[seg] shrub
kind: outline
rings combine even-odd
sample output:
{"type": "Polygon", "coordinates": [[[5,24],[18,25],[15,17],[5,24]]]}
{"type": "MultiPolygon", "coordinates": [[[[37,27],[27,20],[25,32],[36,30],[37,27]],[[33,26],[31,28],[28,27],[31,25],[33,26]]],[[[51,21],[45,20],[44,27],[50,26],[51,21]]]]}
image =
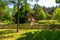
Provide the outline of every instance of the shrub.
{"type": "Polygon", "coordinates": [[[38,24],[50,24],[48,25],[53,24],[60,24],[58,20],[41,20],[43,21],[39,21],[38,24]]]}
{"type": "Polygon", "coordinates": [[[60,8],[57,8],[55,11],[54,15],[53,15],[55,20],[60,20],[60,8]]]}
{"type": "Polygon", "coordinates": [[[39,20],[45,20],[46,19],[46,15],[44,11],[42,10],[40,10],[38,17],[39,20]]]}
{"type": "Polygon", "coordinates": [[[47,22],[38,22],[38,24],[50,24],[47,22]]]}

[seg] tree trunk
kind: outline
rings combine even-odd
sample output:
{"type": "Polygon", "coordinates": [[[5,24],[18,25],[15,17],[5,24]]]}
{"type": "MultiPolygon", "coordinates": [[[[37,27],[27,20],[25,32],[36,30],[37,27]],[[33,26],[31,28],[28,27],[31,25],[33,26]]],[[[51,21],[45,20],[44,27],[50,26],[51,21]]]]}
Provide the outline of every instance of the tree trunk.
{"type": "Polygon", "coordinates": [[[19,30],[19,12],[20,14],[19,5],[19,0],[18,1],[18,5],[17,3],[18,9],[18,18],[17,29],[17,33],[19,30]]]}

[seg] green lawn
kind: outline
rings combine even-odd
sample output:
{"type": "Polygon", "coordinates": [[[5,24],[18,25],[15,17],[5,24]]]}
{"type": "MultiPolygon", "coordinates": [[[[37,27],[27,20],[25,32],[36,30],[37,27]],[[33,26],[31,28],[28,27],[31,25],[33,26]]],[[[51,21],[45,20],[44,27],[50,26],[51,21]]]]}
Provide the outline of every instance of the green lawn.
{"type": "Polygon", "coordinates": [[[29,30],[25,29],[20,29],[18,33],[17,34],[16,29],[0,29],[0,40],[60,40],[60,30],[48,30],[44,29],[46,30],[38,29],[27,29],[29,30]]]}
{"type": "Polygon", "coordinates": [[[23,34],[31,32],[34,33],[36,31],[42,31],[37,29],[33,29],[23,30],[24,29],[19,30],[18,34],[16,31],[16,29],[0,29],[0,40],[15,40],[20,37],[22,37],[22,33],[23,34]]]}

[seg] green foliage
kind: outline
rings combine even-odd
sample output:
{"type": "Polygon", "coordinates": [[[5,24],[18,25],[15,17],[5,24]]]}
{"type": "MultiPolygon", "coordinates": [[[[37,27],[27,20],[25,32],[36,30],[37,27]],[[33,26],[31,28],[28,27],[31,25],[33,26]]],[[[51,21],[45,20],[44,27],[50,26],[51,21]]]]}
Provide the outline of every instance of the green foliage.
{"type": "Polygon", "coordinates": [[[20,18],[25,18],[25,6],[22,6],[20,9],[20,18]]]}
{"type": "Polygon", "coordinates": [[[58,24],[58,21],[56,20],[49,20],[48,23],[51,24],[58,24]]]}
{"type": "Polygon", "coordinates": [[[41,30],[43,31],[39,31],[32,33],[31,32],[23,34],[24,35],[26,35],[15,40],[60,40],[60,31],[54,30],[41,30]]]}
{"type": "Polygon", "coordinates": [[[28,13],[33,13],[33,11],[30,6],[31,5],[27,3],[25,6],[25,11],[30,12],[28,13]]]}
{"type": "Polygon", "coordinates": [[[46,25],[50,23],[47,21],[43,21],[45,22],[42,21],[37,23],[40,24],[45,24],[46,25]]]}
{"type": "Polygon", "coordinates": [[[49,20],[53,17],[52,16],[51,14],[46,14],[46,19],[49,20]]]}
{"type": "MultiPolygon", "coordinates": [[[[29,13],[33,14],[33,10],[30,8],[30,4],[26,3],[28,4],[22,5],[21,5],[19,17],[20,21],[21,24],[22,22],[25,23],[26,19],[27,12],[28,13],[29,13]]],[[[16,20],[16,24],[18,20],[17,21],[18,17],[18,12],[16,7],[16,9],[17,13],[13,16],[17,19],[14,20],[16,20]]]]}
{"type": "Polygon", "coordinates": [[[55,11],[54,16],[55,21],[56,20],[60,20],[60,8],[57,8],[55,11]]]}
{"type": "Polygon", "coordinates": [[[0,35],[11,33],[13,33],[15,32],[11,30],[7,30],[5,31],[0,31],[0,35]]]}
{"type": "Polygon", "coordinates": [[[30,8],[30,4],[26,4],[26,5],[21,6],[20,13],[20,18],[22,16],[23,17],[27,15],[25,14],[29,13],[27,12],[32,13],[32,9],[30,8]]]}
{"type": "MultiPolygon", "coordinates": [[[[45,8],[44,6],[44,8],[45,10],[42,9],[43,7],[39,7],[41,6],[36,3],[40,0],[30,0],[32,3],[32,1],[36,2],[33,9],[31,9],[31,7],[29,3],[28,4],[27,0],[20,0],[19,3],[21,4],[19,4],[21,8],[20,9],[20,13],[19,17],[23,19],[21,20],[25,20],[26,16],[27,13],[31,13],[31,14],[35,15],[34,18],[36,15],[37,19],[41,20],[50,19],[52,18],[52,15],[48,14],[47,15],[44,11],[51,13],[56,9],[54,7],[50,8],[45,8]]],[[[16,4],[17,4],[17,0],[0,0],[0,13],[3,13],[3,17],[2,20],[4,21],[8,20],[6,21],[10,21],[13,22],[13,19],[12,14],[14,17],[15,13],[18,13],[18,8],[16,4]],[[12,4],[14,7],[13,6],[12,10],[7,6],[12,4]]],[[[53,16],[54,16],[53,19],[58,20],[60,20],[60,8],[57,8],[53,16]]],[[[59,4],[60,0],[56,0],[57,4],[58,2],[59,4]]],[[[18,16],[17,14],[16,18],[18,16]]]]}
{"type": "Polygon", "coordinates": [[[3,12],[5,8],[6,5],[7,7],[8,3],[3,0],[0,0],[0,12],[3,12]]]}
{"type": "Polygon", "coordinates": [[[3,30],[5,31],[0,31],[0,40],[3,38],[13,37],[13,35],[8,35],[11,34],[16,33],[12,30],[3,30]]]}
{"type": "Polygon", "coordinates": [[[7,5],[4,10],[3,16],[1,20],[4,21],[5,24],[9,24],[13,23],[13,19],[11,10],[7,5]]]}
{"type": "Polygon", "coordinates": [[[42,10],[40,10],[38,17],[39,20],[43,20],[46,19],[46,15],[44,11],[42,10]]]}
{"type": "Polygon", "coordinates": [[[4,20],[11,20],[12,18],[12,17],[9,13],[5,13],[3,17],[4,20]]]}
{"type": "Polygon", "coordinates": [[[56,0],[56,3],[60,3],[60,0],[56,0]]]}
{"type": "Polygon", "coordinates": [[[2,13],[1,17],[2,16],[2,18],[1,19],[2,21],[8,20],[11,21],[13,19],[11,14],[12,12],[11,12],[11,9],[8,6],[9,3],[4,0],[0,0],[0,13],[2,13]],[[3,15],[3,16],[2,15],[3,15]]]}
{"type": "Polygon", "coordinates": [[[25,4],[27,5],[23,5],[20,10],[20,16],[21,18],[25,18],[27,13],[29,13],[33,14],[33,10],[31,9],[29,4],[25,4]]]}
{"type": "Polygon", "coordinates": [[[44,25],[56,24],[56,25],[60,24],[58,20],[41,20],[43,21],[39,21],[38,24],[46,24],[44,25]]]}
{"type": "Polygon", "coordinates": [[[4,12],[2,20],[7,20],[11,21],[13,19],[12,16],[11,9],[7,6],[6,5],[4,12]]]}
{"type": "Polygon", "coordinates": [[[7,25],[10,24],[14,24],[14,23],[13,19],[12,21],[6,20],[2,21],[5,22],[3,23],[7,25]]]}
{"type": "Polygon", "coordinates": [[[15,15],[17,13],[18,9],[17,5],[16,7],[15,5],[12,10],[13,14],[11,15],[15,15]]]}

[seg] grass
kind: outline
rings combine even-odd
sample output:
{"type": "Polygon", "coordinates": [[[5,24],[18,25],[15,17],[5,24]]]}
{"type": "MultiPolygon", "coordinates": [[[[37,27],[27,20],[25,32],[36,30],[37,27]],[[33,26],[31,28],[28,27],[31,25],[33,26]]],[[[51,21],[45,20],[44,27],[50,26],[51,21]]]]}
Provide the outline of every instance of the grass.
{"type": "Polygon", "coordinates": [[[33,33],[31,32],[30,32],[23,34],[23,36],[16,39],[17,40],[60,40],[60,31],[58,30],[40,30],[42,31],[37,31],[33,33]]]}
{"type": "Polygon", "coordinates": [[[29,33],[27,32],[32,32],[33,33],[35,31],[42,31],[37,29],[33,29],[23,30],[24,29],[19,30],[18,34],[16,31],[16,29],[12,30],[14,29],[0,29],[0,40],[14,40],[20,37],[22,37],[22,34],[29,33]]]}
{"type": "Polygon", "coordinates": [[[37,29],[20,29],[18,33],[17,34],[16,29],[0,29],[0,40],[60,40],[60,30],[49,30],[37,29]],[[1,30],[2,30],[2,31],[1,32],[1,30]]]}

